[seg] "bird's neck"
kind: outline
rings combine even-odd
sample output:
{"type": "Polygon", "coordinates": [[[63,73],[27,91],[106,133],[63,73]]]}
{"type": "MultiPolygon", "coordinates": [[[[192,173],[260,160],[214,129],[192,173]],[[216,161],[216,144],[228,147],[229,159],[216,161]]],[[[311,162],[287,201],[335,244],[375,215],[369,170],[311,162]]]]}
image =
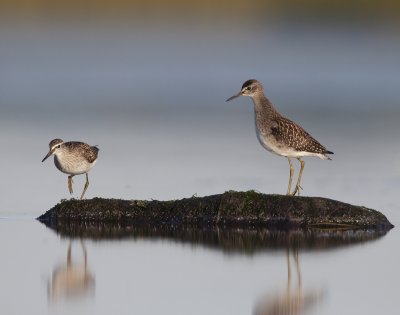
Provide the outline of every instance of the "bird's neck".
{"type": "Polygon", "coordinates": [[[267,117],[271,119],[280,114],[276,111],[276,110],[271,102],[265,95],[260,93],[253,96],[252,98],[254,105],[254,109],[257,116],[260,115],[264,117],[267,117]]]}
{"type": "Polygon", "coordinates": [[[62,171],[63,167],[62,169],[62,165],[58,156],[56,155],[54,155],[54,163],[57,168],[58,169],[62,171]]]}

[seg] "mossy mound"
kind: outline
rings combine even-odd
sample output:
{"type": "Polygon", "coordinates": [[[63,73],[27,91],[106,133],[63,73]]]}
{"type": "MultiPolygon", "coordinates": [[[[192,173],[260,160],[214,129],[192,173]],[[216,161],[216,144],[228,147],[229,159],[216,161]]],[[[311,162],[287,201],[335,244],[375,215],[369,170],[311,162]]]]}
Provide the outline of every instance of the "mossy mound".
{"type": "Polygon", "coordinates": [[[150,225],[157,226],[162,225],[177,226],[181,225],[202,226],[217,226],[244,227],[249,228],[256,227],[286,229],[318,227],[319,228],[362,228],[388,230],[394,227],[381,212],[374,210],[329,199],[317,197],[296,197],[281,195],[265,195],[254,191],[242,192],[229,191],[222,194],[200,197],[185,198],[180,200],[164,201],[157,201],[125,200],[97,198],[86,200],[65,199],[37,219],[51,226],[63,222],[88,222],[117,223],[127,225],[150,225]]]}

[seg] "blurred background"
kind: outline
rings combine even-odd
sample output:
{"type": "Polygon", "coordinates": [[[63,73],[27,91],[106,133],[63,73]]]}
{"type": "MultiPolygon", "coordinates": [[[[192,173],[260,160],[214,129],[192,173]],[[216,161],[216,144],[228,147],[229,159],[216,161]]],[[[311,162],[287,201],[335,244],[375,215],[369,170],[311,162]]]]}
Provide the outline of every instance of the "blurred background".
{"type": "MultiPolygon", "coordinates": [[[[303,181],[304,194],[323,196],[378,208],[393,206],[400,174],[399,121],[400,83],[399,79],[400,53],[399,21],[400,3],[395,1],[224,1],[39,1],[4,1],[0,3],[0,101],[1,189],[0,211],[7,213],[41,213],[62,198],[69,198],[66,175],[57,171],[51,160],[41,163],[52,138],[83,141],[101,148],[98,163],[90,173],[90,185],[86,196],[145,199],[165,199],[219,193],[229,189],[242,190],[253,189],[268,193],[284,193],[289,173],[286,159],[267,153],[256,141],[253,123],[253,106],[250,99],[243,98],[225,104],[227,98],[238,91],[245,80],[254,77],[263,83],[267,95],[280,112],[300,124],[330,150],[335,152],[333,161],[307,160],[303,181]]],[[[75,176],[75,197],[79,196],[85,179],[75,176]]]]}
{"type": "MultiPolygon", "coordinates": [[[[238,92],[245,79],[256,78],[264,84],[266,94],[281,113],[299,123],[334,154],[332,162],[307,157],[302,181],[303,195],[327,197],[381,210],[395,226],[400,224],[399,186],[400,176],[400,57],[400,2],[386,0],[284,1],[272,0],[168,1],[0,0],[0,245],[2,252],[0,267],[0,306],[6,314],[108,314],[112,312],[120,314],[258,314],[286,296],[292,266],[292,286],[303,290],[304,296],[294,295],[299,302],[307,299],[315,304],[303,314],[398,314],[399,267],[400,261],[397,227],[376,241],[339,249],[291,252],[289,247],[252,254],[241,253],[230,254],[193,243],[178,243],[165,239],[142,239],[136,235],[123,240],[85,240],[81,243],[60,236],[32,219],[43,213],[63,198],[69,198],[67,176],[56,169],[51,159],[41,163],[53,138],[83,141],[100,147],[98,162],[89,174],[90,185],[85,198],[172,199],[221,193],[227,190],[255,190],[265,193],[285,193],[289,174],[288,160],[265,151],[258,143],[254,129],[253,105],[250,99],[242,97],[226,104],[225,99],[238,92]],[[81,296],[74,301],[57,297],[75,292],[62,279],[71,271],[79,275],[72,284],[81,296]]],[[[78,198],[84,186],[84,176],[75,176],[73,197],[78,198]]]]}

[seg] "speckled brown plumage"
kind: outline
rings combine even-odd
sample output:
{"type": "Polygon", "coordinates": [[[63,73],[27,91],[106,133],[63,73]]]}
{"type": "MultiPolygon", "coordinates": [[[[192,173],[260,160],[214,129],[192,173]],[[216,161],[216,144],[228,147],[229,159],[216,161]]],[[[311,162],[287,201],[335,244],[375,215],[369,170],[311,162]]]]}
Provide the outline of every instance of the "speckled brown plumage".
{"type": "Polygon", "coordinates": [[[269,100],[264,94],[263,87],[259,81],[252,79],[246,81],[238,93],[227,99],[229,101],[240,96],[248,96],[252,98],[254,106],[256,131],[257,137],[261,145],[269,151],[281,156],[285,156],[288,160],[290,168],[290,174],[287,194],[292,195],[299,194],[302,187],[300,186],[301,178],[305,163],[302,158],[305,156],[314,156],[326,160],[331,158],[327,155],[334,153],[329,151],[301,127],[292,121],[286,118],[277,111],[269,100]],[[290,158],[297,158],[301,166],[296,186],[293,192],[290,192],[294,171],[290,158]]]}
{"type": "Polygon", "coordinates": [[[297,151],[302,152],[308,152],[322,154],[333,154],[333,152],[329,151],[322,145],[316,140],[306,131],[301,127],[292,121],[282,116],[277,116],[273,121],[275,127],[271,127],[271,133],[275,138],[277,142],[281,143],[286,146],[290,147],[297,151]]]}
{"type": "Polygon", "coordinates": [[[70,193],[73,194],[72,183],[72,177],[76,175],[85,174],[86,178],[84,189],[81,195],[81,199],[82,199],[89,185],[88,173],[95,164],[97,160],[99,149],[95,146],[91,146],[85,143],[76,141],[64,142],[60,139],[57,138],[52,140],[49,144],[49,151],[42,161],[43,163],[49,156],[54,155],[54,163],[58,170],[64,173],[69,174],[68,179],[68,188],[70,193]]]}
{"type": "Polygon", "coordinates": [[[95,146],[91,146],[85,143],[81,142],[73,141],[68,142],[64,143],[65,148],[69,150],[67,151],[73,152],[71,151],[79,152],[79,155],[83,156],[89,163],[93,163],[97,158],[99,149],[95,146]]]}

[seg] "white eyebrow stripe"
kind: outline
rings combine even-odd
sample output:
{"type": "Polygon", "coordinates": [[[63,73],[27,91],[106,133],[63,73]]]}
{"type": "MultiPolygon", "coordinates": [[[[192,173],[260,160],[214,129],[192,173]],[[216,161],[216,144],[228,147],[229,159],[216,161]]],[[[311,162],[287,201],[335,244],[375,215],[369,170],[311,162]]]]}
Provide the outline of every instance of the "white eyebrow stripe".
{"type": "Polygon", "coordinates": [[[53,150],[58,146],[64,143],[57,143],[59,144],[55,144],[51,149],[51,152],[53,150]]]}

